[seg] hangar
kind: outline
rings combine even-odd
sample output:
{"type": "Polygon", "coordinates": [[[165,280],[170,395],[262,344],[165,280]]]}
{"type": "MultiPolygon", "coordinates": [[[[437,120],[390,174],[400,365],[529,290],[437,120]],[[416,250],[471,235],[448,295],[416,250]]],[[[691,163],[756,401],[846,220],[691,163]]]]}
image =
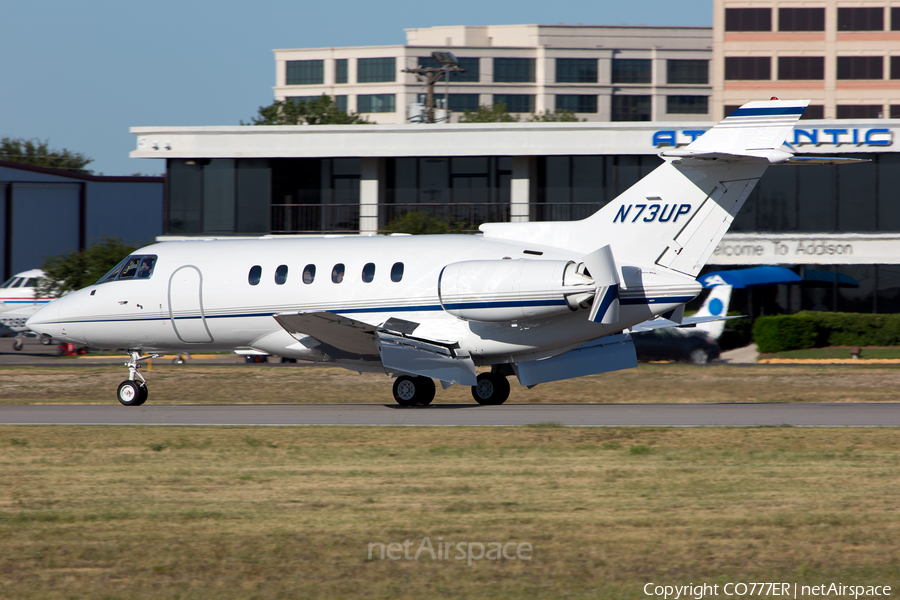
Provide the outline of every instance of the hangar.
{"type": "Polygon", "coordinates": [[[127,243],[140,244],[151,241],[163,231],[164,177],[128,177],[98,176],[0,161],[0,268],[3,272],[0,280],[5,280],[15,273],[40,267],[46,257],[77,249],[82,249],[93,240],[107,235],[118,237],[127,243]]]}

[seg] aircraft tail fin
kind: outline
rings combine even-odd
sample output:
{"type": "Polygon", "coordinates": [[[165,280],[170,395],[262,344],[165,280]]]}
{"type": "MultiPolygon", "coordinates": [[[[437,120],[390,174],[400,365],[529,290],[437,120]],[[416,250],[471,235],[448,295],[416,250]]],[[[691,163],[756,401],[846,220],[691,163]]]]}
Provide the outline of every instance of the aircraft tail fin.
{"type": "MultiPolygon", "coordinates": [[[[718,285],[711,288],[702,306],[694,316],[697,317],[722,317],[726,316],[730,302],[732,290],[732,286],[728,285],[718,285]]],[[[725,320],[718,321],[702,322],[695,325],[696,329],[701,330],[712,340],[718,340],[721,336],[724,330],[725,324],[725,320]]]]}
{"type": "Polygon", "coordinates": [[[695,277],[709,258],[759,179],[770,164],[786,162],[793,155],[780,148],[809,101],[765,101],[746,104],[683,149],[671,149],[659,154],[665,162],[590,217],[580,221],[543,223],[505,223],[485,224],[480,227],[487,237],[510,239],[570,249],[584,254],[608,244],[618,266],[629,265],[651,268],[655,265],[695,277]]]}

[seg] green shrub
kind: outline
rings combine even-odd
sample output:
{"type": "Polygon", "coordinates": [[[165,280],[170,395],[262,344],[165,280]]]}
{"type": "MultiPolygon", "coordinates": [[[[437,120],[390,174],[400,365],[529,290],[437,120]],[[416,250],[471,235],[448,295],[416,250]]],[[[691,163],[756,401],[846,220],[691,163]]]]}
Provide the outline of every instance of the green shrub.
{"type": "Polygon", "coordinates": [[[766,316],[756,319],[753,329],[753,336],[759,352],[764,353],[779,352],[789,350],[802,349],[815,347],[817,336],[816,320],[804,315],[779,315],[775,316],[766,316]]]}
{"type": "Polygon", "coordinates": [[[757,318],[753,328],[753,338],[761,353],[766,353],[830,346],[900,346],[900,314],[874,314],[811,312],[801,312],[794,315],[768,316],[757,318]]]}

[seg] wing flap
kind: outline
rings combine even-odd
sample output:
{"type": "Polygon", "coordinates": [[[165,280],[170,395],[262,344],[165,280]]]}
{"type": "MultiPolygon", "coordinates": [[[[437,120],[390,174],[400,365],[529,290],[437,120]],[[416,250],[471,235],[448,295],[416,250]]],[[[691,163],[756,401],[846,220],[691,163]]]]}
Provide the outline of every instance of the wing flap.
{"type": "Polygon", "coordinates": [[[376,335],[382,362],[388,371],[397,371],[429,377],[448,383],[475,386],[477,381],[474,363],[470,356],[464,351],[422,340],[395,335],[384,331],[378,331],[376,335]]]}

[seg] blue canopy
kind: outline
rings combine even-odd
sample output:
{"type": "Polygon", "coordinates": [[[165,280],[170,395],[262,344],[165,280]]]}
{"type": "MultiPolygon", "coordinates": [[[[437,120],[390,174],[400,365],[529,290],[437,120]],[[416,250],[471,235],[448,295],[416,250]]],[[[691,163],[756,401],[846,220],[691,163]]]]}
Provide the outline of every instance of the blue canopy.
{"type": "Polygon", "coordinates": [[[721,285],[730,285],[736,289],[766,285],[798,283],[804,280],[788,268],[773,266],[761,266],[745,269],[712,272],[704,275],[698,279],[705,289],[721,285]]]}
{"type": "Polygon", "coordinates": [[[803,281],[807,283],[820,283],[828,286],[832,285],[836,282],[839,287],[849,287],[858,288],[859,284],[856,280],[847,275],[827,270],[804,269],[803,281]]]}

